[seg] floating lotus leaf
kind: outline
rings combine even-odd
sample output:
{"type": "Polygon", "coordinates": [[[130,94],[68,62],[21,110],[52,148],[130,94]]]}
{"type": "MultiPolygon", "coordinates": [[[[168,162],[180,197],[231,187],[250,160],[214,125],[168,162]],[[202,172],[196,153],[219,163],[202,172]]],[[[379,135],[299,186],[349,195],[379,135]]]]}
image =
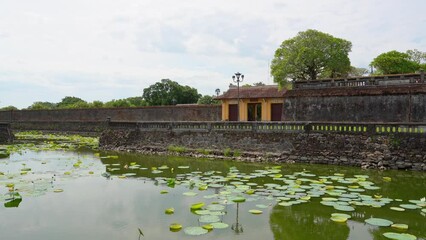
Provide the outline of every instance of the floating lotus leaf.
{"type": "Polygon", "coordinates": [[[190,208],[192,209],[190,210],[197,210],[202,208],[205,204],[206,203],[200,202],[198,203],[192,204],[190,208]]]}
{"type": "Polygon", "coordinates": [[[321,201],[320,203],[323,205],[328,206],[332,206],[336,205],[336,202],[330,201],[321,201]]]}
{"type": "Polygon", "coordinates": [[[400,207],[407,209],[412,209],[410,210],[414,209],[417,209],[422,208],[420,206],[412,204],[401,204],[400,207]]]}
{"type": "Polygon", "coordinates": [[[281,202],[279,203],[278,204],[278,205],[288,207],[286,206],[291,206],[294,204],[290,202],[281,202]]]}
{"type": "Polygon", "coordinates": [[[399,233],[389,232],[385,232],[387,233],[383,233],[383,237],[384,236],[387,238],[395,240],[415,240],[418,238],[415,236],[410,234],[404,233],[399,233]]]}
{"type": "Polygon", "coordinates": [[[194,213],[198,215],[210,215],[211,212],[208,210],[196,210],[194,213]]]}
{"type": "Polygon", "coordinates": [[[222,216],[226,214],[226,212],[220,211],[212,211],[211,210],[210,215],[218,216],[222,216]]]}
{"type": "Polygon", "coordinates": [[[348,218],[341,216],[332,216],[330,219],[335,222],[346,222],[348,218]]]}
{"type": "Polygon", "coordinates": [[[209,205],[205,208],[211,211],[221,211],[225,209],[225,206],[218,204],[213,204],[209,205]]]}
{"type": "Polygon", "coordinates": [[[167,208],[165,211],[166,214],[174,214],[174,208],[167,208]]]}
{"type": "Polygon", "coordinates": [[[426,213],[426,208],[425,208],[421,210],[423,213],[426,213]]]}
{"type": "Polygon", "coordinates": [[[199,222],[205,223],[209,223],[220,222],[220,218],[218,216],[214,215],[203,215],[199,218],[199,222]]]}
{"type": "Polygon", "coordinates": [[[408,225],[406,224],[393,224],[390,226],[397,229],[406,230],[408,229],[408,225]]]}
{"type": "Polygon", "coordinates": [[[213,230],[214,226],[213,228],[213,225],[209,224],[206,224],[202,226],[202,228],[208,230],[209,231],[213,230]]]}
{"type": "Polygon", "coordinates": [[[185,229],[184,227],[184,232],[188,235],[194,235],[192,236],[202,235],[208,233],[208,230],[204,229],[201,227],[186,227],[185,229]]]}
{"type": "Polygon", "coordinates": [[[353,211],[356,209],[351,206],[339,205],[334,205],[333,207],[337,210],[344,211],[353,211]]]}
{"type": "Polygon", "coordinates": [[[385,219],[379,218],[368,218],[370,219],[366,219],[365,222],[372,225],[377,226],[381,226],[385,227],[389,226],[393,224],[393,222],[385,219]]]}
{"type": "Polygon", "coordinates": [[[237,203],[241,203],[246,201],[247,200],[243,197],[235,197],[231,199],[233,202],[237,203]]]}
{"type": "Polygon", "coordinates": [[[169,192],[166,190],[162,190],[161,189],[160,194],[167,194],[169,192]]]}
{"type": "Polygon", "coordinates": [[[60,193],[64,191],[63,189],[55,189],[54,192],[56,193],[60,193]]]}
{"type": "Polygon", "coordinates": [[[341,213],[332,213],[331,216],[334,217],[340,217],[347,218],[347,219],[351,218],[351,216],[347,214],[341,213]]]}
{"type": "Polygon", "coordinates": [[[256,214],[262,214],[263,212],[263,211],[255,209],[251,209],[250,211],[249,209],[249,213],[256,214]]]}
{"type": "Polygon", "coordinates": [[[186,196],[195,196],[199,194],[195,192],[194,192],[184,192],[183,195],[186,196]]]}
{"type": "Polygon", "coordinates": [[[396,211],[400,211],[401,212],[406,210],[404,208],[396,207],[390,207],[390,209],[396,211]]]}
{"type": "Polygon", "coordinates": [[[153,169],[152,174],[158,174],[164,172],[160,170],[154,170],[153,169]]]}
{"type": "Polygon", "coordinates": [[[209,224],[213,226],[213,228],[217,229],[221,229],[228,228],[229,226],[228,224],[220,222],[216,222],[209,224]]]}

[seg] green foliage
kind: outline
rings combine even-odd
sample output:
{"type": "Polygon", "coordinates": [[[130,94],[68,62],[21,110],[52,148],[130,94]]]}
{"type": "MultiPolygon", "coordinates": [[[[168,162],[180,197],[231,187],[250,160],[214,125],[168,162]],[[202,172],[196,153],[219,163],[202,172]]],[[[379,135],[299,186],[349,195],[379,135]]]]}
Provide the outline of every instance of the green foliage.
{"type": "Polygon", "coordinates": [[[376,74],[391,74],[410,73],[414,72],[420,69],[420,64],[412,60],[409,54],[400,52],[393,50],[379,55],[369,64],[375,68],[376,68],[376,74]]]}
{"type": "Polygon", "coordinates": [[[27,108],[27,109],[32,110],[37,110],[50,109],[54,109],[56,108],[56,104],[54,103],[47,102],[43,102],[37,101],[39,102],[34,102],[32,105],[27,108]]]}
{"type": "Polygon", "coordinates": [[[231,149],[230,148],[226,148],[225,150],[224,148],[224,156],[231,157],[233,155],[231,149]]]}
{"type": "Polygon", "coordinates": [[[186,148],[182,146],[177,146],[172,145],[168,146],[167,150],[171,152],[183,153],[187,151],[187,149],[186,148]]]}
{"type": "Polygon", "coordinates": [[[201,96],[196,89],[188,86],[183,86],[169,79],[162,79],[161,81],[154,84],[143,90],[143,97],[148,105],[152,106],[157,105],[162,105],[185,104],[196,103],[201,96]]]}
{"type": "Polygon", "coordinates": [[[271,73],[274,77],[274,81],[282,85],[289,81],[308,80],[314,80],[320,77],[336,77],[346,75],[350,70],[350,62],[348,54],[351,50],[352,45],[349,41],[331,36],[331,35],[315,30],[308,30],[304,32],[299,32],[297,36],[293,38],[284,41],[276,51],[271,66],[271,73]]]}
{"type": "Polygon", "coordinates": [[[67,96],[63,98],[61,102],[57,103],[56,106],[58,109],[71,108],[88,108],[89,106],[89,104],[87,102],[80,98],[76,97],[67,96]]]}
{"type": "Polygon", "coordinates": [[[206,149],[205,149],[200,148],[195,151],[197,152],[204,155],[208,155],[212,152],[210,150],[206,149]]]}
{"type": "Polygon", "coordinates": [[[233,155],[234,157],[238,157],[242,155],[241,151],[237,149],[238,150],[234,150],[233,155]]]}
{"type": "Polygon", "coordinates": [[[214,99],[214,97],[207,95],[203,95],[205,96],[200,97],[198,100],[197,104],[209,104],[207,105],[216,104],[220,104],[220,101],[214,99]]]}
{"type": "Polygon", "coordinates": [[[13,110],[20,110],[16,107],[11,105],[12,106],[8,106],[1,108],[0,109],[1,110],[8,110],[6,111],[13,110]]]}

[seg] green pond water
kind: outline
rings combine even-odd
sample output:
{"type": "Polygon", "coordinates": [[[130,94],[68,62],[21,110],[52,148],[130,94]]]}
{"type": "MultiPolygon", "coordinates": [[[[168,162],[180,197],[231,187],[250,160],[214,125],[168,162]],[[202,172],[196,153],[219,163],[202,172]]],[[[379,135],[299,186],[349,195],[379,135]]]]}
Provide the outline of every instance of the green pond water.
{"type": "Polygon", "coordinates": [[[356,168],[318,165],[279,165],[253,164],[216,160],[205,160],[186,158],[70,150],[50,150],[36,145],[21,151],[11,153],[10,157],[0,160],[0,239],[10,240],[17,239],[73,239],[265,239],[317,240],[326,239],[385,239],[383,232],[406,233],[426,240],[426,204],[420,199],[426,196],[426,174],[422,172],[388,171],[369,171],[356,168]],[[382,218],[396,223],[407,224],[408,230],[401,230],[388,226],[377,226],[366,223],[365,219],[382,218]],[[195,236],[190,235],[190,227],[200,227],[212,222],[215,228],[207,233],[201,228],[191,228],[204,234],[195,236]],[[332,213],[346,213],[351,217],[343,222],[335,222],[330,219],[332,213]],[[172,223],[182,224],[182,230],[175,232],[168,229],[172,223]],[[200,209],[191,211],[191,206],[197,203],[205,203],[200,209]],[[261,210],[261,214],[252,214],[248,210],[261,210]],[[169,208],[175,209],[173,214],[164,213],[169,208]]]}

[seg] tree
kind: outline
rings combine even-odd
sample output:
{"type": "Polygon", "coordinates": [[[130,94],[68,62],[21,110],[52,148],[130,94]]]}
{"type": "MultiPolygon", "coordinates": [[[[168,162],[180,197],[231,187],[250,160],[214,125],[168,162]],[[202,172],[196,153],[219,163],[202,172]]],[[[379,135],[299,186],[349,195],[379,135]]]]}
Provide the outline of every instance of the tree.
{"type": "Polygon", "coordinates": [[[52,109],[56,108],[56,104],[54,103],[49,102],[45,102],[37,101],[39,102],[34,102],[32,105],[27,108],[27,109],[32,110],[37,110],[48,109],[52,109]]]}
{"type": "Polygon", "coordinates": [[[365,68],[359,68],[351,66],[351,70],[348,72],[348,76],[351,77],[365,76],[366,75],[369,73],[369,70],[365,68]]]}
{"type": "Polygon", "coordinates": [[[274,58],[271,64],[271,73],[274,77],[274,81],[282,85],[289,81],[308,80],[314,80],[320,77],[336,77],[346,75],[350,70],[350,62],[348,54],[351,50],[352,45],[349,41],[331,36],[332,35],[315,30],[308,30],[304,32],[299,32],[296,37],[283,41],[280,47],[276,50],[274,58]]]}
{"type": "Polygon", "coordinates": [[[220,101],[216,100],[213,96],[207,95],[203,95],[205,96],[200,97],[198,100],[197,104],[209,104],[207,105],[214,104],[220,104],[220,101]]]}
{"type": "Polygon", "coordinates": [[[59,108],[86,108],[90,105],[87,102],[80,98],[76,97],[67,96],[63,98],[61,102],[57,103],[56,107],[59,108]]]}
{"type": "Polygon", "coordinates": [[[183,104],[196,103],[201,96],[196,89],[188,86],[182,86],[175,82],[169,79],[162,79],[161,81],[154,84],[143,90],[143,98],[149,106],[158,105],[164,105],[183,104]]]}
{"type": "Polygon", "coordinates": [[[16,107],[11,105],[9,106],[8,106],[0,108],[0,110],[20,110],[16,107]]]}
{"type": "Polygon", "coordinates": [[[409,54],[400,52],[393,50],[379,55],[369,64],[375,68],[376,68],[376,74],[391,74],[410,73],[414,72],[420,69],[420,64],[412,60],[409,54]]]}
{"type": "Polygon", "coordinates": [[[412,49],[414,50],[407,50],[406,53],[410,56],[410,60],[415,62],[419,64],[426,63],[426,53],[424,52],[422,52],[416,49],[412,49]]]}

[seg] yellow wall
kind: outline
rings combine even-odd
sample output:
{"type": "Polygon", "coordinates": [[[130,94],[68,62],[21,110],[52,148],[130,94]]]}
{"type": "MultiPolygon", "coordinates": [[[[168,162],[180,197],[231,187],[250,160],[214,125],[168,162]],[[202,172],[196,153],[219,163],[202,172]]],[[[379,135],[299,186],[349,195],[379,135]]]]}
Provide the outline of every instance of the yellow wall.
{"type": "MultiPolygon", "coordinates": [[[[256,101],[250,101],[250,99],[240,99],[239,113],[240,121],[247,121],[248,117],[248,103],[260,103],[262,111],[261,118],[262,121],[271,121],[271,104],[274,103],[283,103],[284,101],[283,99],[279,98],[265,98],[261,99],[256,99],[256,101]]],[[[222,100],[222,120],[225,121],[229,121],[229,104],[237,104],[237,99],[234,99],[230,100],[222,100]]]]}

